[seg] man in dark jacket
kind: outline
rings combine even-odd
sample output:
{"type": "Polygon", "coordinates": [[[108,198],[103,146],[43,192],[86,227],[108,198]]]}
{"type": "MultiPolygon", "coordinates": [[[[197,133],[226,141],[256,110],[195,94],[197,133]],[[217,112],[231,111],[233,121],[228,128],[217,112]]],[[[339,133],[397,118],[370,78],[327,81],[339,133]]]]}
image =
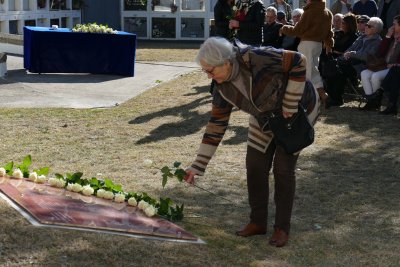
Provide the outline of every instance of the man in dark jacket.
{"type": "Polygon", "coordinates": [[[262,2],[258,0],[238,0],[234,8],[234,17],[229,24],[229,28],[236,30],[236,36],[241,42],[255,46],[258,46],[262,44],[262,27],[264,23],[265,12],[265,8],[262,2]]]}
{"type": "Polygon", "coordinates": [[[272,7],[268,7],[266,11],[265,22],[265,23],[263,27],[263,46],[271,46],[277,48],[281,48],[282,46],[282,42],[283,36],[280,36],[279,31],[283,24],[280,23],[276,21],[277,17],[277,12],[276,8],[272,7]]]}

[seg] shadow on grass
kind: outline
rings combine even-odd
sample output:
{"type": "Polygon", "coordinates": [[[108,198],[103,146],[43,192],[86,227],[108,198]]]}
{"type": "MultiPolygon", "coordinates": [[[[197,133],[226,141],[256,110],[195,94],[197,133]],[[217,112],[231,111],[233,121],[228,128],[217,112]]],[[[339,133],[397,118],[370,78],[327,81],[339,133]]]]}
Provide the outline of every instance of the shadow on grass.
{"type": "Polygon", "coordinates": [[[29,73],[24,69],[17,69],[13,70],[9,70],[6,77],[4,79],[0,80],[0,84],[25,83],[53,83],[57,84],[68,83],[99,83],[116,80],[123,79],[128,77],[114,75],[98,74],[93,74],[85,73],[81,74],[75,73],[66,74],[52,73],[41,74],[35,73],[29,73]]]}
{"type": "MultiPolygon", "coordinates": [[[[131,124],[142,124],[159,117],[172,116],[182,118],[183,120],[179,122],[173,122],[162,124],[149,132],[149,135],[137,141],[136,144],[144,144],[167,139],[173,137],[183,137],[195,133],[201,129],[208,121],[210,113],[200,114],[194,110],[201,105],[211,105],[211,95],[207,95],[184,105],[165,109],[137,117],[128,122],[131,124]]],[[[241,143],[246,141],[247,128],[238,126],[233,126],[228,128],[236,133],[232,138],[223,141],[223,144],[227,144],[232,145],[241,143]]],[[[209,86],[203,86],[199,87],[194,87],[195,93],[186,94],[185,96],[189,96],[197,94],[202,94],[209,90],[209,86]]]]}

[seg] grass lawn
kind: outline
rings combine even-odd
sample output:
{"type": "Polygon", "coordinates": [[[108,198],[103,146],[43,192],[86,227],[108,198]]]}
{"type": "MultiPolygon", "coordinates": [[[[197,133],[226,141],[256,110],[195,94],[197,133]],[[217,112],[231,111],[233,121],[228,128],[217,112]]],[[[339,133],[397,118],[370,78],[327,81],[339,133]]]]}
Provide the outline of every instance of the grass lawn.
{"type": "MultiPolygon", "coordinates": [[[[157,166],[171,165],[175,161],[181,161],[185,167],[194,159],[209,114],[211,97],[208,92],[209,82],[205,74],[196,71],[167,83],[163,83],[115,108],[105,109],[0,109],[2,132],[0,136],[0,166],[12,160],[20,162],[27,153],[32,155],[34,167],[50,166],[52,171],[60,173],[82,171],[85,177],[104,175],[123,185],[126,191],[144,191],[155,197],[168,196],[177,202],[185,204],[185,219],[177,223],[208,243],[201,245],[154,241],[78,231],[34,227],[4,201],[0,199],[0,266],[311,266],[399,266],[400,262],[400,121],[398,117],[378,115],[374,112],[357,111],[356,102],[347,102],[343,107],[323,110],[316,128],[316,142],[301,153],[297,167],[297,188],[292,219],[292,227],[289,244],[282,249],[269,246],[267,240],[272,231],[274,212],[271,190],[270,217],[267,236],[244,238],[235,236],[234,232],[248,221],[247,193],[244,166],[247,132],[247,115],[237,111],[232,116],[231,123],[223,142],[210,164],[205,176],[198,179],[198,185],[232,201],[226,201],[208,193],[172,180],[162,190],[160,173],[144,167],[143,159],[152,159],[157,166]]],[[[193,60],[198,44],[188,44],[182,48],[175,44],[161,48],[139,43],[138,60],[179,61],[193,60]]]]}

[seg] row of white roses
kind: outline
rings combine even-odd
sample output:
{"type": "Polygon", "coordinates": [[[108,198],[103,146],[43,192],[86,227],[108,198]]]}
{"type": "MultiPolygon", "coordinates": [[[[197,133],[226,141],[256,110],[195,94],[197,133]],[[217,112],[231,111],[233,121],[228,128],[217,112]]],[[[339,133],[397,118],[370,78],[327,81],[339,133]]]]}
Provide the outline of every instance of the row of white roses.
{"type": "MultiPolygon", "coordinates": [[[[64,179],[55,178],[51,178],[47,179],[45,175],[39,175],[35,172],[31,172],[29,175],[28,180],[32,181],[36,183],[44,183],[48,180],[49,185],[53,187],[64,188],[69,191],[80,193],[86,196],[94,195],[95,190],[89,185],[85,185],[83,186],[77,183],[68,183],[67,185],[64,179]]],[[[137,201],[134,197],[130,197],[127,202],[130,206],[137,207],[145,213],[149,217],[153,217],[157,212],[157,208],[154,206],[143,200],[142,200],[137,203],[137,201]]],[[[98,189],[96,193],[97,197],[106,199],[113,200],[118,203],[123,203],[126,197],[125,194],[121,193],[114,194],[113,192],[102,189],[98,189]]],[[[17,168],[13,170],[12,177],[19,178],[23,179],[23,172],[17,168]]],[[[6,171],[4,168],[0,168],[0,177],[6,177],[6,171]]]]}
{"type": "Polygon", "coordinates": [[[87,24],[78,24],[71,30],[74,32],[94,33],[102,33],[113,34],[117,34],[117,31],[103,25],[98,25],[94,23],[91,23],[87,24]]]}

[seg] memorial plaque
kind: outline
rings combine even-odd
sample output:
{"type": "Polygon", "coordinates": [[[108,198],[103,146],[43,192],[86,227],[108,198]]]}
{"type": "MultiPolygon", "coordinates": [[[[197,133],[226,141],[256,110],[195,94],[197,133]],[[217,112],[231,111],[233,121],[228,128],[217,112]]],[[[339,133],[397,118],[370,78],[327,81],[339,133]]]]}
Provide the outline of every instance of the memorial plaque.
{"type": "Polygon", "coordinates": [[[118,203],[108,200],[98,198],[94,196],[85,196],[79,193],[71,192],[64,189],[51,187],[46,184],[40,184],[34,183],[26,179],[17,179],[4,177],[0,177],[0,191],[10,200],[26,214],[32,217],[39,225],[46,226],[54,226],[75,228],[83,230],[96,230],[111,233],[119,234],[184,242],[203,243],[200,239],[171,222],[157,216],[151,217],[147,217],[138,208],[127,205],[127,203],[118,203]]]}

